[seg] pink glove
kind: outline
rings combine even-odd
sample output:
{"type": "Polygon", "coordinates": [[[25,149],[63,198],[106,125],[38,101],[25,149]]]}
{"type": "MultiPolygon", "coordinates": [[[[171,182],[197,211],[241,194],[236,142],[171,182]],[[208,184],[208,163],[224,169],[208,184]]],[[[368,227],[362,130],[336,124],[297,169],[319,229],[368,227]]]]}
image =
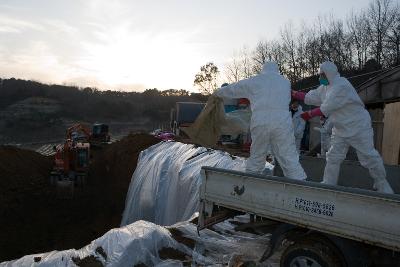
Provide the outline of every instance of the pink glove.
{"type": "Polygon", "coordinates": [[[321,112],[320,108],[317,108],[313,109],[309,111],[303,112],[301,115],[302,118],[306,121],[310,120],[312,118],[318,116],[323,116],[325,115],[321,112]]]}
{"type": "Polygon", "coordinates": [[[292,90],[291,93],[292,98],[295,98],[293,99],[304,101],[306,93],[292,90]]]}

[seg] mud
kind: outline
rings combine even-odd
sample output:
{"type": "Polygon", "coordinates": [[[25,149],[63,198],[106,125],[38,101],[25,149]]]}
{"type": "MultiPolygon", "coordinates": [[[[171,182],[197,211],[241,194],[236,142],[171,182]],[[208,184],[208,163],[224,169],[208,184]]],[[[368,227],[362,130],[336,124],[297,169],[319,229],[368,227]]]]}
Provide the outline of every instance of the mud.
{"type": "Polygon", "coordinates": [[[195,246],[196,242],[196,241],[190,238],[184,236],[184,235],[179,229],[175,228],[167,228],[171,234],[172,238],[173,238],[179,243],[181,243],[185,245],[191,249],[193,250],[195,246]]]}
{"type": "Polygon", "coordinates": [[[72,258],[72,260],[77,266],[82,267],[102,267],[104,266],[101,261],[96,258],[97,257],[91,256],[89,256],[82,259],[76,258],[72,258]]]}
{"type": "Polygon", "coordinates": [[[164,247],[158,251],[160,259],[165,260],[169,259],[181,261],[185,267],[185,262],[191,262],[191,257],[180,251],[176,249],[169,247],[164,247]]]}
{"type": "MultiPolygon", "coordinates": [[[[82,188],[75,188],[74,198],[67,200],[56,199],[56,189],[49,184],[49,176],[53,163],[51,157],[46,157],[34,152],[11,147],[0,147],[0,262],[15,259],[30,254],[74,248],[79,249],[102,235],[109,230],[119,226],[125,203],[125,199],[133,171],[136,169],[139,152],[160,141],[152,136],[145,134],[133,134],[100,150],[92,150],[92,160],[87,185],[82,188]]],[[[99,248],[98,255],[104,257],[102,254],[99,248]]],[[[100,266],[98,265],[80,265],[84,266],[100,266]]]]}

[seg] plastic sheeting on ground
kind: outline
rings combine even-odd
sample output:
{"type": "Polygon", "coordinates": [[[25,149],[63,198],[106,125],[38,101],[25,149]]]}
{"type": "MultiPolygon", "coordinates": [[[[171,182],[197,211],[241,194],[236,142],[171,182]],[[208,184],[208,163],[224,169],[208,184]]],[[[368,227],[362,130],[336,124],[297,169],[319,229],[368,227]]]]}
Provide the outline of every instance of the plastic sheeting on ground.
{"type": "MultiPolygon", "coordinates": [[[[128,192],[123,224],[135,222],[120,228],[111,230],[85,247],[78,250],[72,249],[25,256],[17,260],[0,263],[0,267],[50,266],[63,267],[82,265],[91,261],[104,266],[133,266],[142,263],[148,266],[182,266],[188,264],[212,266],[234,266],[234,262],[241,261],[258,261],[266,248],[269,237],[234,231],[235,224],[226,221],[215,226],[215,231],[204,229],[198,235],[196,225],[187,221],[198,209],[199,189],[201,182],[200,170],[202,166],[212,166],[236,170],[244,170],[245,159],[231,156],[227,153],[176,142],[161,142],[141,152],[128,192]],[[174,238],[173,232],[167,229],[178,229],[184,237],[192,241],[193,247],[188,246],[174,238]],[[178,221],[184,221],[168,227],[164,227],[138,219],[145,219],[170,225],[178,221]],[[173,248],[172,254],[168,256],[169,251],[162,253],[164,248],[173,248]],[[185,258],[176,260],[176,252],[185,258]]],[[[255,266],[277,266],[274,261],[269,261],[255,266]]]]}
{"type": "Polygon", "coordinates": [[[209,166],[240,171],[244,171],[245,167],[245,158],[234,157],[225,152],[198,147],[190,144],[185,144],[177,142],[162,142],[151,147],[146,150],[141,152],[136,169],[132,177],[126,200],[126,204],[122,219],[121,226],[140,220],[150,221],[160,225],[171,225],[177,222],[189,219],[194,213],[198,211],[199,203],[199,190],[201,183],[201,177],[200,172],[202,166],[209,166]]]}
{"type": "Polygon", "coordinates": [[[24,267],[33,266],[48,267],[97,266],[108,266],[112,267],[123,266],[131,267],[141,264],[148,266],[183,266],[189,264],[212,266],[227,266],[238,260],[242,262],[251,261],[258,266],[272,266],[270,261],[262,263],[257,263],[265,250],[268,243],[269,237],[234,231],[234,225],[228,222],[224,222],[216,225],[216,231],[205,229],[198,235],[196,226],[188,222],[182,222],[167,228],[143,221],[139,221],[121,228],[111,230],[85,247],[79,250],[66,250],[25,256],[17,260],[0,263],[0,267],[24,267]],[[173,232],[168,229],[178,230],[182,236],[191,242],[193,246],[177,242],[173,232]],[[94,265],[86,265],[82,262],[91,263],[94,265]],[[163,252],[166,247],[171,249],[163,252]]]}
{"type": "Polygon", "coordinates": [[[39,266],[48,267],[65,266],[76,266],[73,259],[83,259],[93,254],[96,260],[107,266],[133,266],[131,265],[140,262],[147,263],[152,263],[149,265],[154,265],[161,261],[156,257],[158,249],[167,246],[177,246],[171,238],[169,232],[165,228],[157,226],[152,223],[141,221],[135,223],[119,229],[112,229],[103,236],[95,240],[85,247],[79,250],[52,251],[54,252],[26,256],[20,259],[13,261],[1,263],[0,267],[39,266]],[[95,252],[101,247],[104,253],[95,252]]]}

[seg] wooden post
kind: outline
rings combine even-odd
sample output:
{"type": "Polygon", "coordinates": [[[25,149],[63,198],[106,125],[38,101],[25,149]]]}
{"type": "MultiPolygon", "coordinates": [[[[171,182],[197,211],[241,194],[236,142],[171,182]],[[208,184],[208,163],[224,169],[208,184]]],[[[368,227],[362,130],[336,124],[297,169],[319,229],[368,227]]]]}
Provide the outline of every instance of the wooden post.
{"type": "Polygon", "coordinates": [[[384,127],[383,134],[382,151],[382,155],[384,163],[394,165],[400,165],[400,157],[399,159],[400,150],[400,102],[394,102],[396,103],[387,104],[384,111],[384,127]]]}

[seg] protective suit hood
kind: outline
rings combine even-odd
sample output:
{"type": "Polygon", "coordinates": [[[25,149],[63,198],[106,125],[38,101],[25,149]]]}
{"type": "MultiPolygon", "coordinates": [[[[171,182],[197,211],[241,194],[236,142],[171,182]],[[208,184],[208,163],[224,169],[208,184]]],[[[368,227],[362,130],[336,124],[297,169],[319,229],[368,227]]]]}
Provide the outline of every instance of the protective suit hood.
{"type": "Polygon", "coordinates": [[[266,73],[270,73],[270,72],[279,74],[279,69],[278,65],[274,62],[266,62],[263,66],[262,72],[260,72],[264,74],[266,73]]]}
{"type": "Polygon", "coordinates": [[[330,84],[332,84],[335,78],[340,77],[337,67],[333,62],[327,61],[320,65],[320,73],[324,72],[330,84]]]}

